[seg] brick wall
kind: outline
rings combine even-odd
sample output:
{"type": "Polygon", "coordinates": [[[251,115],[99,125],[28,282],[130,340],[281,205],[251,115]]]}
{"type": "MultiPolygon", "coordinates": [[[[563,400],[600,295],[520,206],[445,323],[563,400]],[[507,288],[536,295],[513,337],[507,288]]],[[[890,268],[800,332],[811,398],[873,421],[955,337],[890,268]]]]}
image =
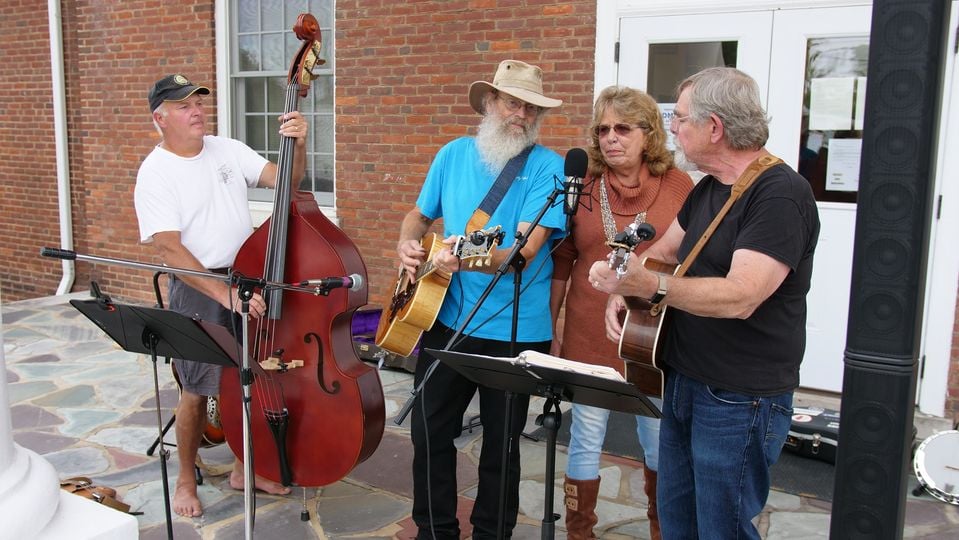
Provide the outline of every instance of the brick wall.
{"type": "Polygon", "coordinates": [[[396,273],[395,247],[401,218],[412,208],[434,153],[450,139],[472,133],[480,118],[469,106],[467,95],[470,82],[491,79],[500,60],[513,57],[542,67],[546,94],[564,100],[564,106],[546,117],[540,141],[563,155],[570,146],[582,146],[591,111],[596,8],[594,0],[563,2],[546,1],[464,0],[395,2],[391,0],[342,0],[337,2],[337,42],[336,75],[337,115],[336,152],[338,217],[365,257],[371,284],[371,304],[387,301],[396,273]]]}
{"type": "MultiPolygon", "coordinates": [[[[156,0],[95,0],[62,2],[62,19],[67,99],[71,186],[75,249],[83,254],[155,263],[151,249],[139,246],[132,196],[138,164],[157,142],[145,96],[152,82],[173,70],[181,70],[212,85],[215,73],[214,56],[213,2],[206,0],[163,2],[156,0]]],[[[61,270],[60,261],[38,257],[39,246],[60,246],[50,58],[46,1],[3,2],[0,43],[5,61],[0,70],[0,169],[4,177],[0,190],[5,225],[0,233],[0,268],[4,301],[55,294],[61,270]]],[[[149,284],[150,272],[79,262],[74,290],[84,290],[94,278],[108,294],[123,298],[152,300],[149,284]]]]}
{"type": "Polygon", "coordinates": [[[58,237],[56,166],[50,85],[50,48],[48,44],[46,1],[37,0],[30,2],[4,2],[0,7],[0,55],[4,58],[0,80],[0,203],[3,225],[0,230],[0,277],[5,301],[43,295],[56,290],[57,277],[48,273],[58,271],[59,265],[48,270],[41,266],[38,254],[40,245],[55,245],[58,237]]]}

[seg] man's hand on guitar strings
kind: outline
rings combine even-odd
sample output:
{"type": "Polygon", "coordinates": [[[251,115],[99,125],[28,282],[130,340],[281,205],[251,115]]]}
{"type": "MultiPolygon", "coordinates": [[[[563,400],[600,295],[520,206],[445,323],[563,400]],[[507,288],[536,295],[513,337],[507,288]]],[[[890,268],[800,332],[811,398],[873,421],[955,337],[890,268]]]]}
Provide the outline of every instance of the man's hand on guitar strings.
{"type": "Polygon", "coordinates": [[[397,253],[401,264],[412,280],[415,276],[416,270],[425,259],[426,255],[426,251],[422,246],[420,241],[414,240],[405,240],[399,242],[397,246],[397,253]]]}

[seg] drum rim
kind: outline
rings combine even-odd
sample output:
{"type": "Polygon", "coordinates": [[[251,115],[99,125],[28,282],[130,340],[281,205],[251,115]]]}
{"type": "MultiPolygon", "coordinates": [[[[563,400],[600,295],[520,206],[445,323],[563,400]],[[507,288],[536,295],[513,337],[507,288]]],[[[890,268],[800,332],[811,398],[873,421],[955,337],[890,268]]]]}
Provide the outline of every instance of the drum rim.
{"type": "Polygon", "coordinates": [[[947,493],[931,483],[936,479],[926,479],[932,476],[926,468],[922,459],[926,454],[925,449],[931,442],[941,437],[948,436],[959,436],[959,430],[946,430],[934,434],[928,437],[917,447],[913,460],[913,468],[919,484],[935,498],[950,504],[959,505],[959,493],[953,494],[947,493]]]}

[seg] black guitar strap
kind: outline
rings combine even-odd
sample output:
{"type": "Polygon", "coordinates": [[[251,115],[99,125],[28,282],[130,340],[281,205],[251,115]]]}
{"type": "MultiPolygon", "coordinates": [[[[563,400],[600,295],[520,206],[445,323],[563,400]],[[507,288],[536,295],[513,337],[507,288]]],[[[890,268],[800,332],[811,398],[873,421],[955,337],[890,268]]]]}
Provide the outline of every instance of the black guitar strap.
{"type": "Polygon", "coordinates": [[[508,161],[485,197],[468,221],[465,232],[468,234],[475,231],[483,229],[488,222],[492,214],[498,206],[518,174],[523,168],[534,145],[530,145],[508,161]]]}

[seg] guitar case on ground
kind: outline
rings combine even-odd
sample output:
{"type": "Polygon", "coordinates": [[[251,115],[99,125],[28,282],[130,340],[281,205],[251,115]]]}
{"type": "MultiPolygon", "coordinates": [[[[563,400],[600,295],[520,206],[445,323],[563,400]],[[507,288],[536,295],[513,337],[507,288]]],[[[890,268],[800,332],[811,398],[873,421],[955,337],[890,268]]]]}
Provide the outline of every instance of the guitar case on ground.
{"type": "Polygon", "coordinates": [[[835,464],[840,421],[840,415],[839,411],[814,407],[805,408],[795,407],[791,425],[784,448],[802,456],[817,459],[835,464]]]}

